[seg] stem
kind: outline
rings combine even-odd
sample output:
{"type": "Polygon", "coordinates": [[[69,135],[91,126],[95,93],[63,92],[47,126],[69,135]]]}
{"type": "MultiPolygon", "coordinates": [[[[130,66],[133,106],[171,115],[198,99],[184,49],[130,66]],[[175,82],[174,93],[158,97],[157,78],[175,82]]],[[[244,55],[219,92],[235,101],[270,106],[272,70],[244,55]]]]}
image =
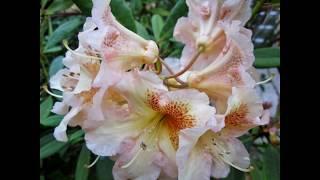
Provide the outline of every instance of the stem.
{"type": "Polygon", "coordinates": [[[184,85],[178,85],[169,83],[167,79],[165,79],[164,82],[165,85],[169,87],[177,88],[182,89],[188,87],[187,83],[186,85],[182,84],[184,85]]]}
{"type": "MultiPolygon", "coordinates": [[[[171,75],[174,75],[174,73],[172,69],[170,67],[164,60],[159,57],[160,62],[164,65],[164,67],[168,70],[171,75]]],[[[175,77],[175,80],[181,84],[182,85],[186,85],[188,84],[180,79],[181,78],[175,77]]]]}
{"type": "Polygon", "coordinates": [[[53,30],[52,25],[51,16],[47,16],[48,20],[49,32],[48,31],[50,37],[51,33],[52,35],[53,30]]]}
{"type": "Polygon", "coordinates": [[[179,72],[174,75],[169,76],[164,79],[167,79],[174,78],[179,76],[186,72],[189,68],[190,69],[200,55],[204,50],[204,47],[203,46],[199,46],[198,52],[193,56],[189,64],[183,69],[179,72]]]}
{"type": "Polygon", "coordinates": [[[47,82],[49,79],[49,75],[47,70],[45,64],[44,60],[46,59],[44,55],[40,54],[41,58],[40,56],[40,61],[45,77],[47,82]]]}

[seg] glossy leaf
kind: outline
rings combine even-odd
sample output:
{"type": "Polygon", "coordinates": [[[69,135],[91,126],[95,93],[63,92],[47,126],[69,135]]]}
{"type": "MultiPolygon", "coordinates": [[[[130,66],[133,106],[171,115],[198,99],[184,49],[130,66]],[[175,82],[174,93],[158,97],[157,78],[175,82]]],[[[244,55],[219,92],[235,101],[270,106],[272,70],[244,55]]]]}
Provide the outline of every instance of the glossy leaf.
{"type": "Polygon", "coordinates": [[[87,180],[88,178],[89,172],[89,168],[86,167],[86,165],[90,164],[90,152],[87,148],[85,144],[83,144],[81,151],[78,158],[76,169],[75,176],[75,180],[87,180]]]}
{"type": "Polygon", "coordinates": [[[45,51],[53,47],[57,44],[63,42],[61,41],[69,37],[74,33],[76,32],[76,31],[83,22],[82,21],[80,17],[76,17],[62,24],[53,32],[51,36],[49,36],[48,41],[45,47],[45,51]]]}
{"type": "Polygon", "coordinates": [[[137,21],[135,21],[136,28],[137,30],[137,34],[146,39],[151,39],[151,38],[145,27],[137,21]]]}
{"type": "Polygon", "coordinates": [[[59,115],[52,115],[54,116],[50,116],[41,121],[41,124],[48,127],[55,127],[60,123],[63,118],[63,116],[59,115]]]}
{"type": "Polygon", "coordinates": [[[269,48],[262,48],[256,49],[254,50],[255,58],[254,66],[257,68],[265,68],[280,67],[280,48],[271,47],[269,48]]]}
{"type": "Polygon", "coordinates": [[[40,159],[43,159],[48,157],[56,153],[60,150],[65,146],[69,144],[64,142],[59,142],[55,140],[53,140],[49,142],[40,147],[40,159]]]}
{"type": "Polygon", "coordinates": [[[74,2],[84,15],[89,16],[91,16],[91,10],[93,5],[92,0],[71,0],[74,2]]]}
{"type": "Polygon", "coordinates": [[[109,180],[113,179],[112,173],[112,169],[114,164],[114,162],[107,157],[100,157],[96,165],[96,170],[97,180],[109,180]]]}
{"type": "Polygon", "coordinates": [[[113,14],[120,23],[127,28],[134,32],[136,32],[135,20],[130,9],[124,0],[111,0],[110,7],[111,5],[111,10],[113,14]]]}
{"type": "Polygon", "coordinates": [[[152,29],[156,40],[159,40],[160,36],[160,33],[163,27],[164,23],[162,18],[160,17],[162,16],[157,15],[153,15],[151,19],[152,29]]]}
{"type": "Polygon", "coordinates": [[[61,56],[57,56],[59,57],[54,58],[50,65],[49,70],[49,76],[51,77],[57,73],[58,71],[64,67],[62,60],[65,57],[61,56]]]}
{"type": "Polygon", "coordinates": [[[47,97],[40,105],[40,122],[41,122],[46,119],[49,115],[53,105],[53,101],[51,96],[47,97]]]}
{"type": "Polygon", "coordinates": [[[176,4],[171,11],[169,16],[167,18],[160,34],[160,38],[162,41],[165,40],[170,39],[171,36],[172,38],[173,31],[176,23],[179,18],[183,16],[187,15],[188,10],[187,6],[185,2],[185,0],[179,0],[176,4]]]}
{"type": "Polygon", "coordinates": [[[49,6],[46,11],[46,14],[53,14],[59,11],[65,10],[66,9],[72,6],[73,3],[72,0],[54,0],[49,6]]]}

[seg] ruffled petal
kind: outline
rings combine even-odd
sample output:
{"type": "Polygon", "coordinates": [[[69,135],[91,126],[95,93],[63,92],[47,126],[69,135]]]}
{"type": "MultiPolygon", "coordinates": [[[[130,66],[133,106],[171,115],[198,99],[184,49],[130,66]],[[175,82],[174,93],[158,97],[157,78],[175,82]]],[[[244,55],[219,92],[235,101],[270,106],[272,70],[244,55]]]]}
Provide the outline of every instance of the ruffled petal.
{"type": "Polygon", "coordinates": [[[53,107],[51,111],[52,112],[60,115],[64,115],[67,114],[68,110],[69,110],[69,106],[62,102],[56,102],[53,107]]]}
{"type": "Polygon", "coordinates": [[[254,89],[250,88],[237,88],[233,87],[232,90],[232,96],[228,100],[228,108],[225,114],[225,123],[226,125],[222,133],[231,136],[239,136],[245,133],[250,129],[259,125],[263,124],[260,118],[263,113],[263,108],[261,99],[258,96],[254,89]]]}

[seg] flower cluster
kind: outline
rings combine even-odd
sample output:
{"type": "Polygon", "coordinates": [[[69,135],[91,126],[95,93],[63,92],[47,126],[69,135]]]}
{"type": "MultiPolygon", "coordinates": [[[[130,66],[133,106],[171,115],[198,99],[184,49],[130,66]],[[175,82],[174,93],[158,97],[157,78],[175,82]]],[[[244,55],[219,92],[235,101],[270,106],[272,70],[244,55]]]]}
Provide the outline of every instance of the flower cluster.
{"type": "Polygon", "coordinates": [[[78,34],[79,46],[75,51],[69,48],[63,61],[66,68],[61,70],[50,79],[51,88],[63,91],[63,100],[54,105],[52,112],[65,116],[54,132],[55,138],[60,141],[67,141],[66,126],[79,126],[84,130],[86,146],[96,155],[111,157],[115,162],[113,169],[114,179],[141,179],[145,180],[166,179],[179,179],[183,180],[204,179],[209,180],[211,176],[218,178],[227,177],[231,166],[243,171],[250,171],[250,157],[244,146],[237,138],[252,128],[268,123],[268,114],[263,110],[262,103],[254,89],[256,83],[250,73],[254,59],[251,39],[251,31],[243,27],[251,16],[250,1],[246,0],[186,0],[189,10],[188,16],[179,19],[174,30],[175,39],[185,44],[180,60],[172,58],[160,59],[157,45],[154,41],[146,40],[122,26],[113,15],[109,6],[110,0],[93,0],[92,17],[87,18],[82,31],[78,34]],[[158,71],[155,64],[161,63],[163,71],[158,71]]]}

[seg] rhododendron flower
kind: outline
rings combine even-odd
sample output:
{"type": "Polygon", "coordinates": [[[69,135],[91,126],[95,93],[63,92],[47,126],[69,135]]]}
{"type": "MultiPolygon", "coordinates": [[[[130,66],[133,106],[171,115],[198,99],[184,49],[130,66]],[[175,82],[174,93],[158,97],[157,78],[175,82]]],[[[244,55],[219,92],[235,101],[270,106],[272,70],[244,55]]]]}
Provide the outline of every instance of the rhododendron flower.
{"type": "Polygon", "coordinates": [[[250,16],[250,1],[240,0],[232,0],[220,1],[216,0],[208,1],[193,1],[189,0],[187,3],[189,7],[189,13],[187,18],[183,17],[179,19],[175,28],[174,37],[185,44],[181,58],[182,69],[193,61],[190,57],[202,49],[200,54],[190,69],[192,71],[189,75],[188,83],[190,87],[196,88],[208,94],[214,100],[218,113],[223,113],[226,109],[226,101],[230,94],[232,86],[254,86],[254,81],[247,71],[251,67],[254,60],[253,51],[253,46],[251,40],[251,31],[242,27],[250,16]],[[187,26],[192,27],[187,29],[187,26]]]}
{"type": "Polygon", "coordinates": [[[184,130],[180,133],[180,141],[179,148],[177,152],[177,162],[179,169],[179,179],[190,180],[194,179],[209,180],[211,176],[218,178],[222,178],[227,176],[230,170],[229,166],[232,166],[242,171],[250,171],[250,160],[249,155],[241,141],[240,141],[235,138],[244,134],[250,129],[259,125],[267,124],[267,120],[259,118],[263,115],[263,109],[261,100],[257,96],[254,90],[249,88],[232,88],[232,95],[228,100],[228,107],[226,113],[222,115],[217,114],[215,119],[224,119],[225,127],[217,133],[207,128],[192,128],[184,130]]]}
{"type": "Polygon", "coordinates": [[[91,24],[90,31],[79,36],[80,43],[89,48],[90,48],[99,53],[102,59],[102,67],[95,82],[95,86],[101,86],[109,81],[115,82],[119,80],[119,74],[135,67],[140,67],[144,64],[152,64],[156,62],[159,53],[157,45],[154,41],[144,39],[138,35],[121,25],[112,14],[110,6],[110,0],[93,0],[92,19],[90,17],[91,24]]]}
{"type": "Polygon", "coordinates": [[[175,152],[178,147],[180,131],[184,129],[209,126],[216,131],[222,128],[223,124],[218,124],[214,117],[215,111],[214,107],[209,106],[209,100],[206,95],[195,90],[187,90],[168,91],[159,78],[154,73],[148,72],[133,71],[125,74],[121,81],[114,86],[117,93],[122,97],[127,100],[127,104],[126,108],[122,109],[122,113],[114,114],[109,114],[102,125],[95,129],[86,131],[85,139],[88,147],[93,153],[102,156],[117,156],[113,172],[115,179],[157,179],[162,174],[163,176],[176,177],[177,173],[175,159],[175,152]]]}

